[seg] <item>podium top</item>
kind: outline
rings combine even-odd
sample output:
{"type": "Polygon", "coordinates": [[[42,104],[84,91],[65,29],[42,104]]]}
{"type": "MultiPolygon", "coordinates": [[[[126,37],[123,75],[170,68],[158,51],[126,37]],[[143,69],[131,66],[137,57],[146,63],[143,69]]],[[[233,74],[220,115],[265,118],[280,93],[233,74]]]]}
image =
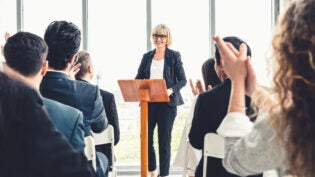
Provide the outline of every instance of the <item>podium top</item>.
{"type": "Polygon", "coordinates": [[[128,102],[137,102],[142,100],[139,100],[138,95],[140,90],[145,89],[149,90],[149,93],[150,97],[149,102],[169,102],[169,98],[167,94],[167,90],[165,80],[163,79],[135,79],[131,80],[118,80],[118,83],[123,96],[125,101],[128,102]]]}

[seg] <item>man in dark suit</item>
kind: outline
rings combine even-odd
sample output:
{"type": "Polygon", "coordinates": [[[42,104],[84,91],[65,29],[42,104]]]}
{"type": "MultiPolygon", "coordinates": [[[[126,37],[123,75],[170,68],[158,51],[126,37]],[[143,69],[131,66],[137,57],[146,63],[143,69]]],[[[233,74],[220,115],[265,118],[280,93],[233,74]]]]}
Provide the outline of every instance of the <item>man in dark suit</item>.
{"type": "MultiPolygon", "coordinates": [[[[44,39],[49,48],[47,59],[49,63],[49,69],[47,73],[44,77],[40,86],[40,91],[43,96],[74,107],[82,111],[84,116],[83,120],[85,128],[85,136],[91,135],[91,130],[97,133],[99,133],[106,129],[108,123],[103,104],[98,87],[88,83],[69,79],[69,74],[76,61],[76,55],[80,47],[81,39],[81,32],[77,26],[71,22],[61,21],[53,21],[47,28],[44,35],[44,39]]],[[[106,156],[100,153],[97,153],[96,166],[97,164],[97,172],[99,176],[108,176],[108,161],[106,156]]]]}
{"type": "MultiPolygon", "coordinates": [[[[119,142],[120,134],[118,115],[114,96],[113,94],[107,91],[100,89],[100,94],[101,92],[102,99],[109,124],[113,125],[114,131],[114,145],[115,145],[119,142]]],[[[89,82],[93,79],[94,73],[94,68],[93,66],[91,57],[89,53],[84,51],[80,51],[78,54],[78,62],[80,65],[80,69],[76,75],[75,78],[78,80],[85,82],[89,82]]],[[[112,166],[111,161],[112,154],[111,145],[109,144],[106,144],[102,145],[98,145],[96,146],[96,150],[105,154],[109,159],[110,167],[112,166]]]]}
{"type": "MultiPolygon", "coordinates": [[[[189,140],[191,144],[194,148],[203,150],[204,142],[204,136],[209,132],[216,133],[216,131],[221,122],[227,113],[227,110],[229,102],[231,87],[231,82],[228,78],[220,61],[220,55],[216,49],[215,56],[215,69],[218,76],[223,82],[211,90],[203,93],[198,96],[194,112],[191,129],[189,133],[189,140]]],[[[217,158],[213,157],[208,157],[207,164],[207,177],[236,177],[238,176],[229,173],[225,170],[222,164],[222,159],[217,158]]],[[[239,49],[240,44],[243,43],[247,44],[242,40],[236,37],[226,37],[223,41],[229,42],[237,49],[239,49]]],[[[203,155],[196,169],[195,173],[195,177],[201,177],[203,172],[203,155]]],[[[250,108],[250,98],[246,96],[246,107],[250,108]]],[[[251,56],[251,51],[248,45],[247,55],[251,56]]],[[[247,113],[250,114],[250,109],[247,109],[247,113]]],[[[262,176],[261,174],[256,176],[262,176]]]]}
{"type": "MultiPolygon", "coordinates": [[[[80,151],[75,150],[53,124],[43,107],[44,106],[41,98],[37,91],[30,87],[18,81],[12,79],[0,71],[0,133],[0,177],[55,177],[95,177],[96,175],[94,170],[80,151]]],[[[15,50],[14,52],[19,52],[15,50]]]]}
{"type": "MultiPolygon", "coordinates": [[[[9,38],[5,46],[5,58],[6,62],[4,65],[4,69],[5,73],[14,78],[21,81],[39,91],[39,86],[44,75],[45,75],[48,65],[46,59],[48,48],[46,44],[42,38],[33,34],[26,32],[18,32],[18,33],[9,38]]],[[[81,111],[72,107],[63,104],[56,101],[45,98],[43,98],[43,102],[48,112],[51,119],[57,128],[69,141],[73,146],[75,148],[84,152],[85,143],[84,142],[84,136],[83,115],[81,111]]]]}

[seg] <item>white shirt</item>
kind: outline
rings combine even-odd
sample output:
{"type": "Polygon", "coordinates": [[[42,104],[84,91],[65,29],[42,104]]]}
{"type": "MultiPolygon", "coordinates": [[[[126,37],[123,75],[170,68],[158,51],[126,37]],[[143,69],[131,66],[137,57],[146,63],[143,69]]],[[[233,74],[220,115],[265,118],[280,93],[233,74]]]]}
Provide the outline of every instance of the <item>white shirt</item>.
{"type": "Polygon", "coordinates": [[[150,79],[163,79],[164,62],[165,59],[157,60],[152,59],[152,61],[150,71],[150,79]]]}

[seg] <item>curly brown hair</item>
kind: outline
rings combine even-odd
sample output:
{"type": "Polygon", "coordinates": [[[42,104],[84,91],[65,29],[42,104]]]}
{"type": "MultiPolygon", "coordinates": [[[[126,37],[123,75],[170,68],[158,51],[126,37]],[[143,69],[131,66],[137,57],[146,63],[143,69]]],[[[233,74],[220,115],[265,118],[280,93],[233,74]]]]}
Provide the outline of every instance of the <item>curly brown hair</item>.
{"type": "Polygon", "coordinates": [[[275,92],[279,98],[280,108],[280,112],[273,110],[271,116],[278,135],[283,141],[288,153],[287,162],[294,175],[302,177],[311,177],[315,175],[315,85],[315,0],[298,0],[291,3],[280,20],[278,25],[277,32],[274,36],[272,43],[273,47],[273,53],[278,67],[275,71],[274,80],[275,92]]]}

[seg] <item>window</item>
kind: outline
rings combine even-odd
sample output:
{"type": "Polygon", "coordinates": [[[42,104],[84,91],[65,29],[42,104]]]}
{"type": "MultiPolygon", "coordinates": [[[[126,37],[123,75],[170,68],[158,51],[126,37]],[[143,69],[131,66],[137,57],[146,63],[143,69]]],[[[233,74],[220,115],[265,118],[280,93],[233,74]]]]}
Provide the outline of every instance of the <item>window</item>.
{"type": "Polygon", "coordinates": [[[269,59],[269,47],[271,46],[270,42],[272,33],[272,24],[271,3],[270,1],[250,0],[241,0],[237,1],[233,0],[217,0],[215,9],[216,33],[222,37],[227,36],[237,36],[246,41],[251,48],[252,52],[252,62],[257,74],[258,80],[261,84],[269,86],[270,84],[270,80],[268,77],[267,59],[269,59]]]}
{"type": "Polygon", "coordinates": [[[63,20],[67,21],[72,22],[82,29],[82,5],[81,1],[73,0],[65,0],[67,1],[61,0],[48,1],[36,0],[28,0],[24,2],[24,30],[29,31],[43,37],[45,31],[47,27],[52,21],[59,20],[63,20]]]}
{"type": "Polygon", "coordinates": [[[117,80],[122,79],[134,79],[137,73],[137,69],[143,54],[146,50],[146,0],[135,1],[121,0],[113,0],[111,1],[89,1],[88,11],[89,15],[88,32],[89,30],[89,44],[88,50],[91,55],[95,69],[95,78],[99,78],[98,83],[100,87],[113,93],[115,96],[120,125],[121,136],[120,140],[115,149],[117,160],[117,164],[136,163],[138,166],[140,159],[140,126],[140,116],[139,103],[124,102],[120,92],[117,80]]]}

